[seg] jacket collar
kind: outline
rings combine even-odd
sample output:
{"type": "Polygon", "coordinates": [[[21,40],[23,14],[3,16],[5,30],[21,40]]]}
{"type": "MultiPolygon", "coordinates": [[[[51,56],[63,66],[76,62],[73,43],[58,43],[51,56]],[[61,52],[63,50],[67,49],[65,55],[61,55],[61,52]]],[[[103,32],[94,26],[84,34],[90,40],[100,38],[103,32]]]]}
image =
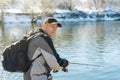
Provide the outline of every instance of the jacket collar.
{"type": "Polygon", "coordinates": [[[38,30],[45,35],[43,36],[48,36],[49,38],[49,36],[46,31],[45,31],[41,28],[38,30]]]}

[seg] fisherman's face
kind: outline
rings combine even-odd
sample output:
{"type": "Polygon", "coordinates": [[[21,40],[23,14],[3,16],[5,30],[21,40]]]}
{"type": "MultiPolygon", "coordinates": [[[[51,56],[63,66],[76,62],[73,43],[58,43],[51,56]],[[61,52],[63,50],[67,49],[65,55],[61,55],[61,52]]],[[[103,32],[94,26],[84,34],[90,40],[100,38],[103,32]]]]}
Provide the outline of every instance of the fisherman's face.
{"type": "Polygon", "coordinates": [[[57,30],[58,26],[57,24],[51,24],[47,23],[45,27],[45,30],[50,37],[53,37],[55,34],[57,30]]]}

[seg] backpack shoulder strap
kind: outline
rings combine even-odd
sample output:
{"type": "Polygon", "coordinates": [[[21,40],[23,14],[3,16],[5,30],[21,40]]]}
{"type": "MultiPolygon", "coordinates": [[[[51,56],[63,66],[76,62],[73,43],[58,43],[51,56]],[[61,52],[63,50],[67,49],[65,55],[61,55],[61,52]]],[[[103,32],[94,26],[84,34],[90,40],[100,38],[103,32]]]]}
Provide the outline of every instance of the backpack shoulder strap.
{"type": "Polygon", "coordinates": [[[42,56],[42,53],[40,54],[35,58],[32,60],[32,62],[36,60],[38,57],[42,56]]]}

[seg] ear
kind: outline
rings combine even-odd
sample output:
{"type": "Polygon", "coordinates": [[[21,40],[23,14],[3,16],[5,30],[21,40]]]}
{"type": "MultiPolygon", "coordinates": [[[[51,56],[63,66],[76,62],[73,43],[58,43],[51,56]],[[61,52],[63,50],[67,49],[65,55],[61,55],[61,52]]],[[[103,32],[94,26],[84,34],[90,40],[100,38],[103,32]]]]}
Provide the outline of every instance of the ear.
{"type": "Polygon", "coordinates": [[[46,28],[46,24],[42,24],[42,28],[45,29],[46,28]]]}

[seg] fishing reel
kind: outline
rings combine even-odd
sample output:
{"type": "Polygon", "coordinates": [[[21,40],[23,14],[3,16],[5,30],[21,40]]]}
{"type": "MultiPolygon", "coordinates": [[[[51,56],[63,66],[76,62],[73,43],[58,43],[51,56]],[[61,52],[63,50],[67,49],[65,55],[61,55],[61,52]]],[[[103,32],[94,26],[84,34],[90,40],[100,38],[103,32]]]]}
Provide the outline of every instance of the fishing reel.
{"type": "Polygon", "coordinates": [[[68,68],[64,67],[63,67],[62,71],[64,72],[68,72],[68,68]]]}

